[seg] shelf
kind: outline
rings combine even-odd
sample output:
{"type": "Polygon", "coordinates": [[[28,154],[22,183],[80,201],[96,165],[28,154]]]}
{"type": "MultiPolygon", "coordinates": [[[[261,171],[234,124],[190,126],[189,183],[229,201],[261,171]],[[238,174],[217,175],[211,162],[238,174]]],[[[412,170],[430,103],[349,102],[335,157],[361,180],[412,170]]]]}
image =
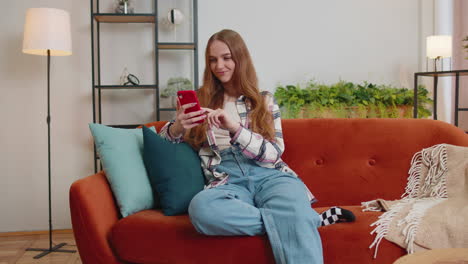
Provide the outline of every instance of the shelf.
{"type": "Polygon", "coordinates": [[[107,126],[115,128],[122,128],[129,129],[138,128],[136,127],[141,126],[141,124],[124,124],[120,125],[107,125],[107,126]]]}
{"type": "MultiPolygon", "coordinates": [[[[433,82],[433,119],[437,120],[437,96],[438,86],[437,77],[455,77],[455,98],[454,117],[454,125],[458,127],[459,116],[459,112],[468,111],[468,108],[459,107],[460,100],[459,95],[460,97],[460,87],[459,83],[460,81],[460,77],[468,76],[468,69],[458,70],[426,72],[416,72],[414,75],[414,93],[416,96],[418,84],[418,77],[432,77],[434,81],[433,82]]],[[[413,97],[414,102],[413,117],[416,118],[418,117],[418,111],[416,110],[418,106],[418,96],[413,97]]]]}
{"type": "Polygon", "coordinates": [[[131,90],[138,89],[152,89],[156,90],[157,89],[157,85],[95,85],[94,87],[97,89],[110,89],[108,90],[115,89],[133,89],[131,90]]]}
{"type": "Polygon", "coordinates": [[[167,43],[161,42],[159,43],[158,44],[158,49],[169,49],[167,50],[174,49],[178,49],[191,50],[195,50],[195,44],[190,42],[188,43],[167,43]]]}
{"type": "Polygon", "coordinates": [[[454,70],[450,71],[446,71],[430,72],[418,72],[414,75],[423,76],[441,77],[444,76],[456,76],[457,74],[460,76],[464,76],[468,75],[468,70],[454,70]]]}
{"type": "MultiPolygon", "coordinates": [[[[147,114],[152,116],[147,120],[160,121],[161,115],[168,116],[174,114],[176,110],[172,98],[164,100],[160,93],[161,85],[160,80],[166,76],[170,77],[177,72],[177,68],[167,71],[163,71],[161,60],[169,60],[178,65],[177,61],[163,55],[189,55],[191,61],[185,61],[184,65],[192,67],[191,78],[194,87],[198,87],[199,79],[198,60],[198,0],[190,0],[190,11],[185,14],[191,30],[184,32],[183,38],[161,38],[159,23],[161,19],[159,9],[167,7],[167,1],[150,0],[152,8],[129,14],[114,13],[112,9],[100,9],[100,0],[91,0],[90,10],[89,8],[91,39],[91,83],[93,115],[93,122],[97,123],[102,121],[102,116],[104,111],[103,102],[103,98],[111,97],[115,93],[135,96],[135,105],[139,102],[143,93],[151,97],[153,111],[147,114]],[[104,31],[111,34],[119,34],[116,32],[123,32],[122,37],[128,37],[128,29],[126,25],[131,24],[138,27],[143,27],[151,31],[151,56],[145,56],[148,60],[154,60],[152,67],[154,76],[149,75],[150,79],[137,85],[127,82],[131,85],[122,85],[118,80],[109,82],[101,82],[102,73],[105,65],[112,64],[112,60],[104,62],[100,51],[109,48],[101,43],[101,35],[104,31]],[[109,27],[103,24],[114,24],[109,27]],[[122,31],[118,31],[120,27],[122,31]]],[[[120,119],[116,119],[114,124],[105,124],[111,127],[131,129],[142,125],[134,124],[120,124],[126,122],[120,119]]],[[[94,171],[98,172],[98,156],[94,147],[94,171]]],[[[106,106],[114,102],[113,98],[104,100],[106,106]]],[[[119,43],[131,52],[132,48],[119,43]]]]}
{"type": "Polygon", "coordinates": [[[126,14],[106,13],[94,13],[93,15],[96,20],[96,21],[104,23],[155,23],[155,15],[151,13],[133,14],[126,14]]]}

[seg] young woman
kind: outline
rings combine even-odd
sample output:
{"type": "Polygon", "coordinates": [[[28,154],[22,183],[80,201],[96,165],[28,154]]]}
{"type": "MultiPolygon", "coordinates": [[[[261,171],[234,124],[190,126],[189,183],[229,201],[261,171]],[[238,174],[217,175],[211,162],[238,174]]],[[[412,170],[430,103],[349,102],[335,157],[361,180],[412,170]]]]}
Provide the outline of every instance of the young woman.
{"type": "Polygon", "coordinates": [[[184,115],[184,110],[194,105],[188,104],[178,107],[176,119],[165,125],[160,134],[170,141],[177,142],[185,141],[198,151],[202,161],[202,167],[207,180],[206,188],[195,196],[189,205],[189,214],[191,221],[198,232],[207,235],[223,235],[227,236],[267,234],[277,263],[323,263],[321,240],[317,228],[321,226],[342,221],[353,221],[352,212],[339,208],[333,208],[319,215],[311,208],[311,203],[316,201],[314,197],[303,183],[281,158],[284,149],[279,108],[270,92],[260,92],[257,83],[257,76],[247,47],[239,34],[231,30],[223,30],[210,37],[205,54],[206,68],[204,72],[203,86],[198,90],[198,97],[203,110],[184,115]],[[206,120],[201,124],[195,122],[199,120],[206,120]]]}

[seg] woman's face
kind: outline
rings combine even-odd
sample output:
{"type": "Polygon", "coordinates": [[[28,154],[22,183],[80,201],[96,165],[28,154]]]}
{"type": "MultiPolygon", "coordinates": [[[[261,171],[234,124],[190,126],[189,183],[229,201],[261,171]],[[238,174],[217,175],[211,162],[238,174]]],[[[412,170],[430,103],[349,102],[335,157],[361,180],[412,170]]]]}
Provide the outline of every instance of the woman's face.
{"type": "Polygon", "coordinates": [[[215,39],[212,43],[209,49],[209,65],[212,72],[223,84],[228,83],[232,78],[234,71],[235,67],[235,63],[232,59],[231,53],[229,47],[223,42],[215,39]]]}

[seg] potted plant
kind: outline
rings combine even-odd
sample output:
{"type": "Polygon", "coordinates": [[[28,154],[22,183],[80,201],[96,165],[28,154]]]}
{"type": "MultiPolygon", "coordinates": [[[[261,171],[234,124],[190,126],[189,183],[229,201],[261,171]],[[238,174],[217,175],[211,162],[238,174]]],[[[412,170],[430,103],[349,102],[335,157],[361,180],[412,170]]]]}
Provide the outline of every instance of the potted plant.
{"type": "MultiPolygon", "coordinates": [[[[350,82],[341,81],[331,85],[322,84],[312,81],[310,81],[305,88],[295,85],[278,86],[275,92],[275,97],[280,106],[284,118],[309,118],[328,117],[349,118],[353,117],[368,118],[391,118],[400,117],[411,118],[413,106],[413,91],[406,88],[399,88],[387,85],[377,85],[370,83],[357,84],[350,82]]],[[[422,118],[427,117],[431,115],[431,111],[426,108],[433,101],[427,96],[428,92],[421,84],[418,88],[418,116],[422,118]]]]}
{"type": "MultiPolygon", "coordinates": [[[[468,44],[464,44],[463,47],[468,53],[468,44]]],[[[468,34],[462,41],[464,42],[468,42],[468,34]]],[[[465,59],[468,59],[468,57],[465,57],[465,59]]]]}
{"type": "Polygon", "coordinates": [[[167,83],[167,87],[160,93],[161,97],[166,98],[171,98],[171,102],[173,107],[176,107],[177,103],[176,99],[177,91],[186,90],[192,90],[193,88],[192,82],[187,78],[181,77],[174,77],[169,79],[167,83]]]}

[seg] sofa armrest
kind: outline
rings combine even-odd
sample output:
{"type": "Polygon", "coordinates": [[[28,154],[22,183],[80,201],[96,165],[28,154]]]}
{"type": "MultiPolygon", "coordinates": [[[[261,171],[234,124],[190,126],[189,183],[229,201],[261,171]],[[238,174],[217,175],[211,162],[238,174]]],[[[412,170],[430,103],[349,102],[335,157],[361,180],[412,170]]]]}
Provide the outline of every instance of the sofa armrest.
{"type": "Polygon", "coordinates": [[[109,185],[103,171],[99,173],[76,181],[70,187],[69,197],[72,225],[75,238],[81,259],[83,263],[94,263],[98,264],[123,263],[116,258],[109,242],[109,237],[113,226],[119,219],[119,212],[109,185]]]}

